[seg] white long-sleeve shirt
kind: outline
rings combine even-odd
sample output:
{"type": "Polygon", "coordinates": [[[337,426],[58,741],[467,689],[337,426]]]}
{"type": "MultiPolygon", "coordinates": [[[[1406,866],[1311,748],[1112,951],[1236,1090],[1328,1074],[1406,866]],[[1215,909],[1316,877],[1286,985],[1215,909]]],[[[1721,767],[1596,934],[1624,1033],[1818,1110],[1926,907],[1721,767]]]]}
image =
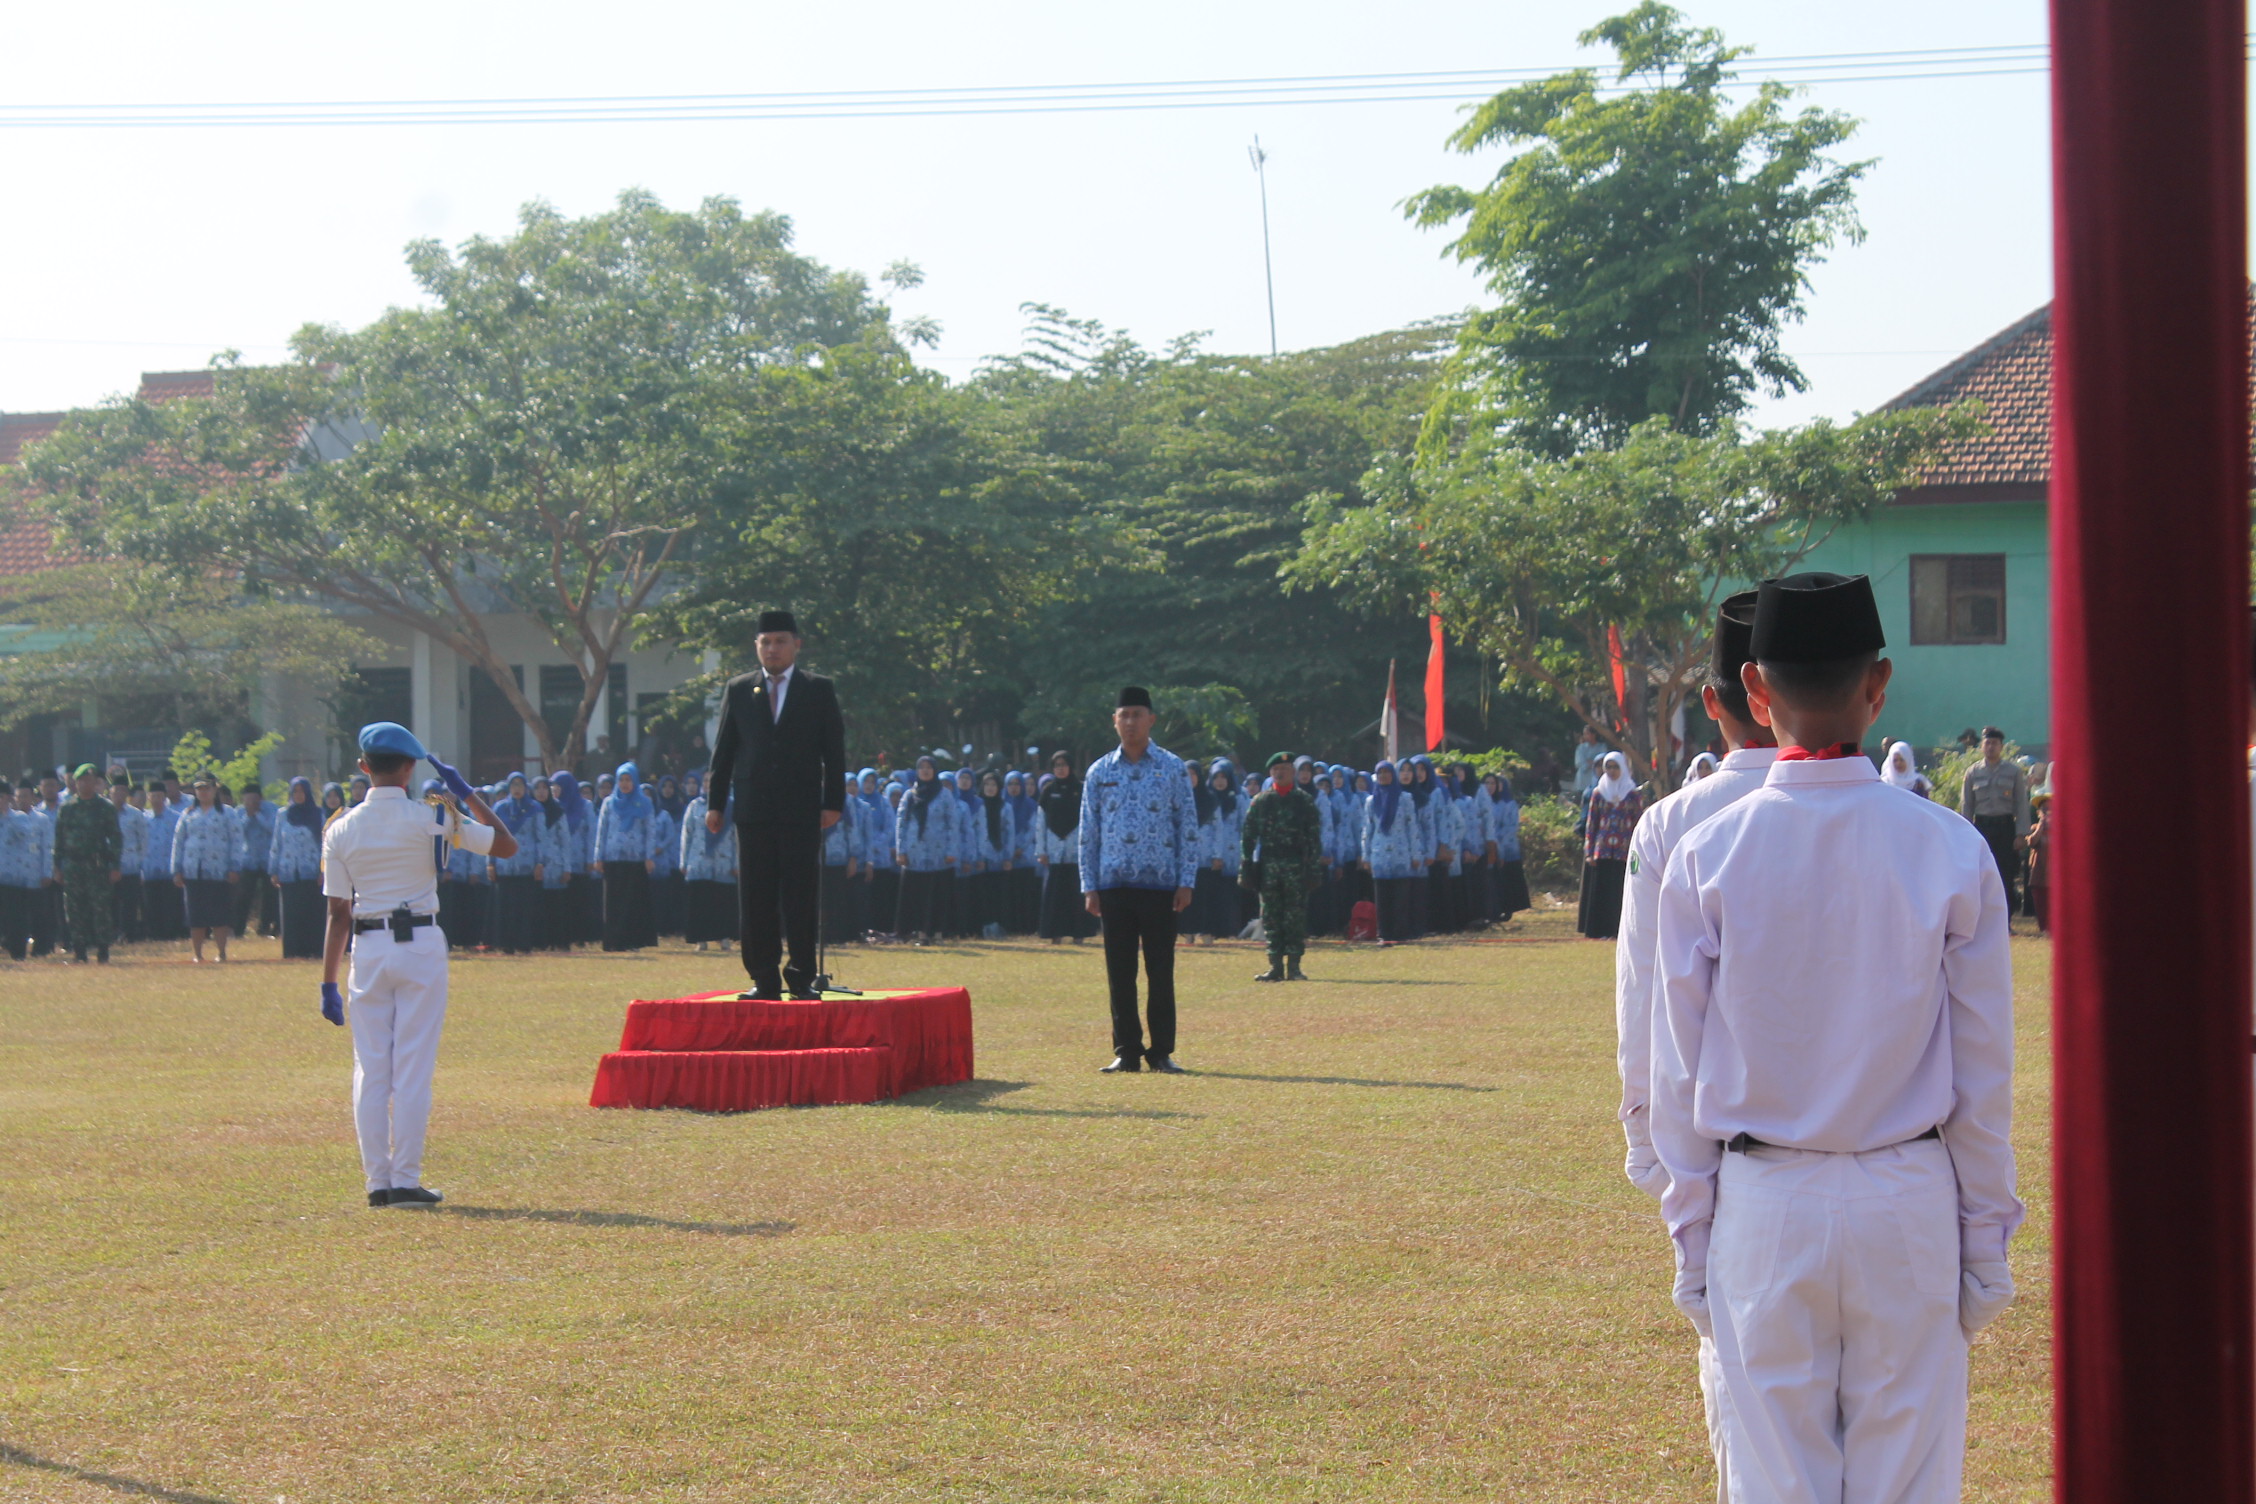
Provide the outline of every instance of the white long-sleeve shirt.
{"type": "Polygon", "coordinates": [[[1643,1120],[1650,1093],[1654,963],[1661,882],[1668,860],[1683,836],[1716,813],[1760,788],[1778,753],[1775,747],[1748,747],[1729,752],[1711,776],[1682,787],[1648,809],[1632,833],[1616,954],[1618,1061],[1623,1090],[1618,1118],[1631,1126],[1632,1142],[1649,1142],[1643,1120]]]}
{"type": "Polygon", "coordinates": [[[1963,1258],[2003,1260],[2005,1243],[2022,1219],[2011,1146],[2012,989],[2004,890],[1980,834],[1953,811],[1883,784],[1865,758],[1775,762],[1762,787],[1682,837],[1662,877],[1650,1112],[1654,1146],[1670,1180],[1661,1208],[1686,1266],[1703,1265],[1723,1142],[1743,1132],[1772,1145],[1830,1152],[1865,1152],[1914,1138],[1939,1125],[1958,1176],[1963,1258]]]}

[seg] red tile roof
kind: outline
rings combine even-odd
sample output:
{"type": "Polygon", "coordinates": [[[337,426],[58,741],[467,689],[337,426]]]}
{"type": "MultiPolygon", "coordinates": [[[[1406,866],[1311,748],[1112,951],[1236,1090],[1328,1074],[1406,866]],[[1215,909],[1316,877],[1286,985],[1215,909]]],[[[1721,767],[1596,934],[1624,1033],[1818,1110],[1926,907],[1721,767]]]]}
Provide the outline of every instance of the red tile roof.
{"type": "Polygon", "coordinates": [[[1991,432],[1954,448],[1946,460],[1922,478],[1922,484],[1898,500],[1938,501],[1962,497],[1925,493],[1978,487],[1983,498],[2009,488],[2029,493],[2029,499],[2042,499],[2049,476],[2051,323],[2049,304],[2033,312],[1883,405],[1883,410],[1948,405],[1971,397],[1983,402],[1991,432]]]}
{"type": "Polygon", "coordinates": [[[210,369],[172,372],[143,372],[137,396],[143,401],[158,403],[181,397],[210,397],[216,392],[214,374],[210,369]]]}
{"type": "MultiPolygon", "coordinates": [[[[22,522],[14,510],[0,502],[0,578],[32,574],[61,563],[74,562],[73,556],[56,554],[51,545],[51,530],[43,524],[22,522]]],[[[23,445],[50,435],[67,414],[57,412],[36,414],[0,414],[0,466],[17,463],[23,445]]]]}

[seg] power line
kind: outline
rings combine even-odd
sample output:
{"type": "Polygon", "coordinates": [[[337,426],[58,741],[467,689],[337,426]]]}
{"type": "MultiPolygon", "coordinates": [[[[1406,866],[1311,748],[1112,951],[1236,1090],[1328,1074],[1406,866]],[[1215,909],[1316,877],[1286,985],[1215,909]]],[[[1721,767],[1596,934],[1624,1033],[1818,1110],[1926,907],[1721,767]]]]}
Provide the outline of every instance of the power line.
{"type": "MultiPolygon", "coordinates": [[[[1510,87],[1577,70],[1523,68],[1083,84],[756,93],[461,99],[129,104],[0,105],[0,129],[252,128],[650,123],[880,119],[1198,109],[1350,103],[1467,102],[1510,87]]],[[[1765,60],[1761,78],[1733,79],[1733,88],[1771,82],[1794,85],[1980,79],[2045,73],[2049,68],[2044,44],[2005,44],[1997,46],[1800,55],[1765,60]]],[[[1602,93],[1629,92],[1635,85],[1599,84],[1602,93]]]]}

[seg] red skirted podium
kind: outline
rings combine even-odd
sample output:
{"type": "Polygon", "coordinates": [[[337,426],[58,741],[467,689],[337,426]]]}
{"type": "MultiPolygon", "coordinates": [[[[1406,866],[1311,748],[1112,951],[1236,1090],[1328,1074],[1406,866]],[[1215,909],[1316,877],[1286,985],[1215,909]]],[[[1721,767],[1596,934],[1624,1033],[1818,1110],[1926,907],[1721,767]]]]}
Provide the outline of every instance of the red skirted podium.
{"type": "Polygon", "coordinates": [[[601,1058],[590,1106],[742,1111],[774,1107],[866,1103],[969,1079],[974,1069],[969,991],[955,988],[826,996],[820,1001],[761,1001],[741,999],[734,990],[677,999],[631,1001],[619,1049],[601,1058]]]}

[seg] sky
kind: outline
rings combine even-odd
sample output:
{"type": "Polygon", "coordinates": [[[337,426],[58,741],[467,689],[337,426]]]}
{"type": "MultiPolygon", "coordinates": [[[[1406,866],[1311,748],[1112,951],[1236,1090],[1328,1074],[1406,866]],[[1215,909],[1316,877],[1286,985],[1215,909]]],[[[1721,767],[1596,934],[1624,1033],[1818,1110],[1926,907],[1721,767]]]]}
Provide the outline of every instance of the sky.
{"type": "MultiPolygon", "coordinates": [[[[133,388],[141,371],[199,367],[222,348],[269,361],[306,322],[358,325],[419,297],[401,255],[410,240],[506,236],[528,200],[587,215],[637,186],[680,208],[716,195],[790,215],[803,253],[872,275],[905,258],[927,278],[893,306],[940,322],[944,337],[923,359],[954,378],[1020,346],[1025,302],[1046,302],[1157,344],[1196,331],[1218,352],[1267,350],[1260,199],[1247,148],[1257,134],[1266,151],[1278,341],[1286,349],[1327,345],[1481,303],[1480,279],[1401,215],[1403,198],[1434,183],[1485,183],[1502,159],[1449,151],[1461,104],[1431,101],[911,119],[281,128],[0,129],[8,186],[0,262],[0,412],[65,409],[133,388]]],[[[1575,35],[1629,2],[1148,0],[1138,5],[837,3],[433,4],[399,0],[378,10],[208,2],[27,7],[9,20],[6,106],[554,97],[1088,84],[1566,66],[1599,59],[1575,35]]],[[[1823,84],[1803,97],[1864,121],[1847,154],[1877,159],[1859,194],[1866,237],[1814,269],[1806,319],[1786,335],[1812,389],[1762,406],[1763,424],[1866,412],[2050,297],[2047,102],[2043,76],[1823,84]]],[[[1777,0],[1688,0],[1687,17],[1766,57],[2043,42],[2045,8],[2034,0],[1895,0],[1884,6],[1777,0]]]]}

